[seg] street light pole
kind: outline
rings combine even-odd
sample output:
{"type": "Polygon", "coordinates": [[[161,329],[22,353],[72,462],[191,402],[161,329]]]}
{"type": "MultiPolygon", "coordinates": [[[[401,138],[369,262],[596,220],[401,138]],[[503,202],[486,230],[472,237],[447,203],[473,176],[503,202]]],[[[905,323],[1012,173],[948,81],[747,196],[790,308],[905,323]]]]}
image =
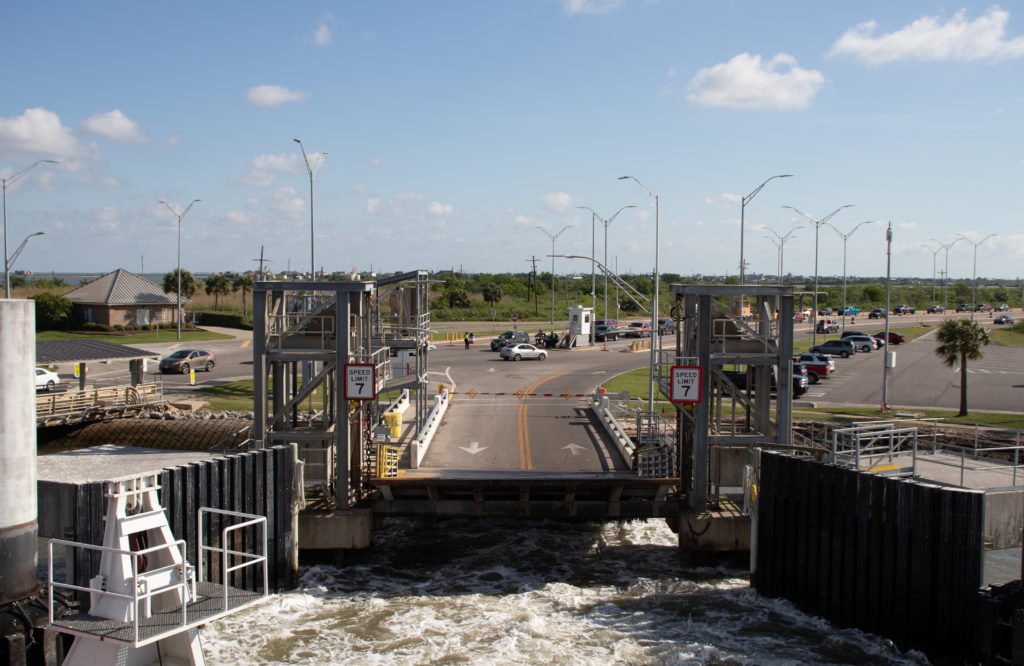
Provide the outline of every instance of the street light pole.
{"type": "Polygon", "coordinates": [[[311,280],[316,280],[315,253],[314,214],[313,183],[315,174],[327,153],[324,152],[312,154],[317,158],[311,163],[310,156],[306,154],[301,140],[296,138],[292,140],[299,144],[310,180],[310,217],[311,239],[311,280]]]}
{"type": "Polygon", "coordinates": [[[651,311],[651,353],[649,379],[649,398],[648,403],[649,421],[648,426],[653,429],[655,369],[657,358],[658,342],[660,338],[658,327],[660,281],[659,262],[659,229],[660,205],[658,195],[653,193],[637,179],[632,176],[621,176],[618,180],[633,180],[647,193],[649,197],[654,199],[656,211],[655,231],[654,282],[654,290],[651,311]]]}
{"type": "Polygon", "coordinates": [[[943,249],[941,242],[939,247],[933,250],[927,243],[919,243],[919,245],[929,250],[933,255],[933,308],[936,304],[936,269],[937,253],[943,249]]]}
{"type": "MultiPolygon", "coordinates": [[[[597,220],[601,222],[604,228],[604,265],[607,266],[607,255],[608,243],[607,241],[608,227],[615,218],[624,210],[630,208],[636,208],[635,204],[622,207],[614,214],[607,219],[603,218],[590,208],[585,206],[577,207],[583,209],[590,210],[597,220]]],[[[604,293],[603,316],[607,324],[608,317],[608,277],[606,273],[604,276],[604,293]]]]}
{"type": "Polygon", "coordinates": [[[181,341],[181,325],[182,313],[181,290],[181,225],[184,218],[194,204],[201,201],[197,199],[189,203],[187,207],[180,213],[165,201],[161,200],[159,202],[169,209],[177,218],[177,321],[177,340],[181,341]]]}
{"type": "Polygon", "coordinates": [[[972,302],[971,319],[974,320],[976,304],[976,266],[977,250],[978,246],[987,240],[997,235],[998,234],[991,234],[976,242],[971,240],[962,234],[958,235],[958,240],[964,240],[974,245],[973,271],[972,276],[972,302]]]}
{"type": "Polygon", "coordinates": [[[545,233],[551,240],[552,244],[552,256],[551,279],[551,325],[554,329],[554,305],[555,283],[554,256],[555,252],[555,242],[560,235],[569,227],[568,225],[564,226],[560,231],[553,235],[540,225],[536,225],[538,229],[545,233]]]}
{"type": "Polygon", "coordinates": [[[783,178],[792,177],[792,174],[773,175],[762,183],[749,194],[741,199],[741,220],[740,243],[740,256],[739,277],[740,285],[745,284],[744,241],[745,236],[744,227],[745,207],[765,186],[767,183],[776,178],[783,178]]]}
{"type": "Polygon", "coordinates": [[[14,261],[8,259],[8,243],[6,207],[6,192],[8,185],[12,184],[19,178],[36,167],[43,163],[58,164],[56,160],[39,160],[17,172],[11,176],[0,178],[0,184],[2,184],[3,233],[5,287],[4,298],[10,298],[10,266],[14,261]]]}
{"type": "Polygon", "coordinates": [[[781,207],[792,209],[804,218],[808,223],[813,225],[815,229],[815,249],[814,272],[814,294],[813,298],[814,308],[814,320],[812,324],[812,346],[817,345],[816,341],[818,310],[818,239],[820,227],[843,209],[854,205],[848,204],[840,207],[820,220],[815,221],[807,215],[794,207],[786,205],[781,207]]]}
{"type": "Polygon", "coordinates": [[[858,224],[845,235],[836,227],[830,223],[825,223],[837,233],[843,239],[843,297],[842,332],[845,332],[846,307],[847,283],[846,265],[847,253],[847,241],[860,226],[867,224],[874,223],[874,221],[865,221],[858,224]]]}
{"type": "Polygon", "coordinates": [[[948,296],[947,292],[948,270],[948,252],[951,247],[962,239],[958,237],[952,241],[945,244],[935,238],[929,239],[938,243],[945,251],[945,265],[943,291],[943,308],[948,310],[948,296]]]}
{"type": "Polygon", "coordinates": [[[784,246],[787,241],[792,238],[793,234],[800,228],[796,226],[783,236],[781,236],[771,228],[765,226],[764,228],[772,234],[774,238],[767,236],[765,237],[775,243],[779,251],[777,263],[778,273],[778,284],[780,287],[783,283],[783,270],[784,246]]]}

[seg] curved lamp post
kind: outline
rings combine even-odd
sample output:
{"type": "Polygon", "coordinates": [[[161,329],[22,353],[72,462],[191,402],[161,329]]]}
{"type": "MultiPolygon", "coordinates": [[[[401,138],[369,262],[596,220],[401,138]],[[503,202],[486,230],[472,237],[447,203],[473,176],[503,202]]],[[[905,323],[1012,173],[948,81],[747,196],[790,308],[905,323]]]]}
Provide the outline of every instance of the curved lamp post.
{"type": "Polygon", "coordinates": [[[554,329],[554,305],[555,283],[554,261],[555,249],[555,242],[560,235],[569,227],[568,225],[564,226],[560,231],[553,235],[540,225],[536,225],[538,229],[545,233],[551,240],[552,244],[552,257],[551,280],[551,325],[554,329]]]}
{"type": "Polygon", "coordinates": [[[845,332],[847,282],[846,268],[847,248],[847,241],[853,234],[856,230],[865,224],[871,224],[875,222],[870,220],[859,223],[852,228],[848,233],[844,234],[836,227],[830,223],[826,222],[824,223],[834,230],[843,240],[843,303],[842,326],[842,332],[845,332]]]}
{"type": "MultiPolygon", "coordinates": [[[[658,261],[659,257],[659,196],[653,193],[637,179],[632,176],[621,176],[618,180],[633,180],[647,193],[649,197],[654,199],[656,212],[654,247],[655,252],[654,259],[654,290],[651,311],[651,353],[649,379],[649,398],[648,402],[649,422],[649,428],[653,429],[654,397],[654,377],[658,346],[659,336],[658,322],[659,310],[660,277],[658,261]]],[[[653,430],[648,434],[654,435],[653,430]]]]}
{"type": "Polygon", "coordinates": [[[10,265],[13,264],[13,258],[8,258],[7,226],[6,205],[6,192],[8,185],[12,184],[19,178],[36,167],[43,163],[58,164],[56,160],[39,160],[8,177],[0,178],[0,184],[2,184],[3,229],[4,257],[4,264],[5,284],[4,298],[10,298],[10,265]]]}
{"type": "Polygon", "coordinates": [[[296,138],[292,140],[299,144],[310,180],[310,217],[311,239],[311,280],[316,280],[315,255],[314,214],[313,184],[315,173],[322,163],[324,158],[327,154],[326,152],[316,153],[312,154],[315,159],[311,162],[310,155],[307,155],[301,140],[296,138]]]}
{"type": "Polygon", "coordinates": [[[933,255],[933,306],[936,306],[936,261],[938,252],[942,250],[942,244],[937,248],[933,249],[926,243],[919,243],[917,244],[929,250],[933,255]]]}
{"type": "Polygon", "coordinates": [[[168,208],[177,218],[177,321],[177,340],[181,341],[181,321],[182,317],[181,294],[181,228],[182,220],[194,204],[201,201],[197,199],[190,202],[186,208],[180,213],[165,201],[161,200],[159,202],[168,208]]]}
{"type": "Polygon", "coordinates": [[[816,345],[816,336],[817,328],[816,324],[818,316],[818,239],[820,227],[842,210],[853,206],[851,203],[838,208],[820,220],[815,220],[794,207],[786,205],[781,207],[791,209],[796,212],[815,228],[815,249],[814,272],[814,295],[813,299],[814,307],[814,321],[812,324],[812,346],[816,345]]]}
{"type": "Polygon", "coordinates": [[[943,308],[948,310],[948,295],[947,291],[948,271],[948,252],[951,247],[961,240],[959,237],[948,243],[943,243],[935,238],[929,239],[938,243],[945,251],[945,266],[944,273],[943,296],[943,308]]]}
{"type": "Polygon", "coordinates": [[[771,228],[765,226],[764,229],[770,232],[773,236],[765,236],[777,246],[778,250],[778,284],[780,287],[783,283],[783,269],[784,247],[785,243],[791,238],[800,227],[795,227],[785,234],[781,236],[771,228]]]}
{"type": "Polygon", "coordinates": [[[744,225],[745,207],[765,186],[769,182],[774,179],[792,177],[792,174],[782,174],[773,176],[767,179],[746,196],[741,198],[741,220],[740,243],[740,256],[739,277],[740,285],[745,284],[744,240],[745,236],[744,225]]]}
{"type": "MultiPolygon", "coordinates": [[[[595,219],[601,222],[604,228],[604,252],[603,265],[607,267],[607,237],[608,227],[615,218],[624,210],[630,208],[636,208],[635,204],[622,207],[614,214],[607,219],[603,218],[589,207],[583,206],[576,207],[592,211],[592,230],[593,228],[593,220],[595,219]]],[[[608,318],[607,314],[608,298],[608,278],[606,273],[604,276],[604,294],[603,315],[606,323],[608,318]]],[[[594,256],[593,237],[592,233],[592,257],[594,256]]],[[[592,264],[592,273],[595,270],[592,264]]]]}
{"type": "Polygon", "coordinates": [[[964,240],[970,243],[974,246],[973,273],[972,274],[972,304],[971,319],[974,319],[976,304],[976,267],[977,249],[980,244],[993,237],[997,236],[997,234],[991,234],[978,241],[973,241],[964,235],[959,233],[957,240],[964,240]]]}

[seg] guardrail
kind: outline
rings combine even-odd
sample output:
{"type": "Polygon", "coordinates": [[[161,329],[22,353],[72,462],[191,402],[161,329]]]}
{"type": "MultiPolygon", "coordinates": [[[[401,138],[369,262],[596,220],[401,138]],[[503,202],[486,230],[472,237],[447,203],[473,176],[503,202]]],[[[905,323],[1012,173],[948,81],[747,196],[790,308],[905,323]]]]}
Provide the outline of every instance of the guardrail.
{"type": "Polygon", "coordinates": [[[592,410],[604,426],[606,430],[611,437],[625,460],[631,461],[636,448],[634,443],[610,410],[610,397],[606,395],[594,395],[591,405],[592,410]]]}
{"type": "Polygon", "coordinates": [[[450,403],[450,395],[449,390],[446,386],[440,395],[434,396],[434,406],[427,416],[424,425],[410,446],[410,468],[417,468],[425,455],[442,418],[450,403]]]}
{"type": "Polygon", "coordinates": [[[38,422],[67,422],[86,417],[93,412],[105,413],[164,402],[162,383],[148,383],[135,385],[123,385],[106,388],[41,395],[36,395],[36,417],[38,422]]]}

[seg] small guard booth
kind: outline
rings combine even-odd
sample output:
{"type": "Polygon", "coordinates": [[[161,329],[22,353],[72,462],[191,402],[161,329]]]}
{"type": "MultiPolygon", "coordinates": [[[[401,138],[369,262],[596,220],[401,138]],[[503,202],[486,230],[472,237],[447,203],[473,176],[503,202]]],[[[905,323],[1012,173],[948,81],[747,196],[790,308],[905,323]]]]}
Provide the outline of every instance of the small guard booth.
{"type": "Polygon", "coordinates": [[[573,347],[590,345],[594,342],[591,340],[593,325],[593,308],[581,306],[577,304],[569,308],[569,327],[568,346],[573,347]]]}

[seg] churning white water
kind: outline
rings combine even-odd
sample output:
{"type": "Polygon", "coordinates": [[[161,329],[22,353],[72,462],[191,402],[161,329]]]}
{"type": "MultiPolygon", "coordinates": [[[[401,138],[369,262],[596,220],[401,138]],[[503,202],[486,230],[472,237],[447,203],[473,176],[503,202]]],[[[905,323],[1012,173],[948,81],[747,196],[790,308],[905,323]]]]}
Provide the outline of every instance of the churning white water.
{"type": "Polygon", "coordinates": [[[928,663],[920,653],[901,653],[882,638],[851,629],[839,629],[780,600],[760,597],[749,585],[744,567],[691,565],[678,549],[676,538],[661,519],[614,524],[510,523],[499,525],[468,520],[422,521],[391,519],[375,533],[374,544],[361,564],[319,564],[303,566],[299,588],[270,598],[259,605],[206,627],[201,634],[209,664],[669,664],[928,663]]]}

